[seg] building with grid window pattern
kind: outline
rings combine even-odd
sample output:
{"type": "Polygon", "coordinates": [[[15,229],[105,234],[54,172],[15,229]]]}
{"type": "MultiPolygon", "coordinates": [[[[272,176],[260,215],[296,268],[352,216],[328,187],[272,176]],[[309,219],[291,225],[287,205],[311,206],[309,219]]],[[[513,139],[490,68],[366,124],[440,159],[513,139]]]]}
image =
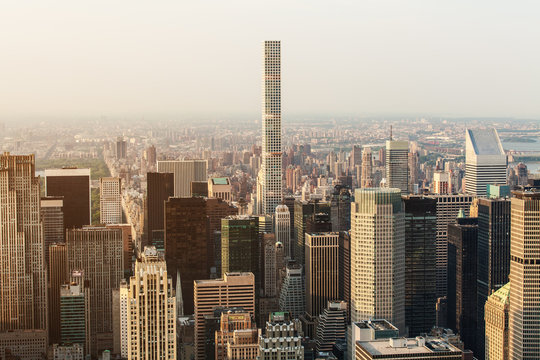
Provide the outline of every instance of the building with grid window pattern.
{"type": "Polygon", "coordinates": [[[100,178],[100,223],[105,224],[118,224],[122,223],[122,208],[121,185],[121,178],[113,177],[109,177],[105,178],[100,178]]]}
{"type": "Polygon", "coordinates": [[[259,173],[258,188],[258,207],[259,213],[273,215],[276,208],[282,201],[282,158],[281,135],[281,46],[280,41],[265,41],[263,45],[263,69],[262,110],[262,160],[261,169],[259,173]]]}

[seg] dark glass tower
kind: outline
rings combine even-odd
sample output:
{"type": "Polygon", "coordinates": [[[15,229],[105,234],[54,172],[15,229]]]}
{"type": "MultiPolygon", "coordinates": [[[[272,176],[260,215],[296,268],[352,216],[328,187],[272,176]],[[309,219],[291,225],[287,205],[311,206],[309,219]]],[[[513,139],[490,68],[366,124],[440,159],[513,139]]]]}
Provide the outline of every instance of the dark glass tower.
{"type": "Polygon", "coordinates": [[[352,197],[350,187],[341,185],[337,185],[334,187],[334,191],[331,198],[331,213],[332,231],[336,232],[345,231],[349,231],[351,222],[351,205],[352,197]]]}
{"type": "MultiPolygon", "coordinates": [[[[329,220],[331,209],[330,203],[326,202],[320,202],[316,200],[304,201],[299,200],[295,202],[294,209],[294,237],[296,241],[296,246],[294,250],[294,259],[300,264],[304,264],[304,255],[305,233],[308,232],[307,225],[308,219],[313,219],[313,215],[323,213],[328,215],[328,223],[329,220]]],[[[330,230],[320,230],[320,227],[310,229],[309,232],[331,231],[331,223],[330,225],[330,230]]],[[[323,217],[321,216],[317,222],[323,217]]],[[[293,216],[292,211],[290,216],[293,216]]]]}
{"type": "Polygon", "coordinates": [[[147,201],[146,201],[148,221],[147,230],[147,236],[149,244],[157,247],[158,249],[163,247],[157,239],[162,239],[164,227],[164,214],[165,202],[170,197],[174,196],[174,177],[173,173],[163,173],[149,172],[147,175],[147,201]]]}
{"type": "Polygon", "coordinates": [[[477,323],[478,327],[477,336],[477,352],[475,352],[475,356],[480,359],[484,358],[485,337],[484,308],[488,296],[499,289],[507,283],[510,270],[510,213],[511,203],[509,198],[486,199],[480,198],[478,204],[478,240],[477,253],[478,257],[477,266],[477,323]]]}
{"type": "Polygon", "coordinates": [[[419,196],[408,196],[403,198],[405,211],[405,316],[410,338],[428,332],[436,323],[436,279],[435,275],[436,269],[436,225],[437,219],[436,212],[437,200],[432,198],[426,198],[419,196]]]}
{"type": "Polygon", "coordinates": [[[447,291],[448,301],[448,327],[452,328],[460,334],[461,339],[465,344],[465,348],[471,350],[476,354],[477,308],[477,254],[478,218],[457,218],[457,223],[448,225],[448,287],[447,291]]]}

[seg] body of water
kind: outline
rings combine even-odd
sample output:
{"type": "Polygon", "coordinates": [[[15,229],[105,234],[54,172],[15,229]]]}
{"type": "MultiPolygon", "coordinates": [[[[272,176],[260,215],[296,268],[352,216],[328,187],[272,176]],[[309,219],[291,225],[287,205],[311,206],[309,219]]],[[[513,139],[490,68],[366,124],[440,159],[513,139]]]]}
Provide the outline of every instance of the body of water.
{"type": "MultiPolygon", "coordinates": [[[[505,150],[526,151],[535,151],[540,152],[540,142],[538,139],[534,142],[502,142],[503,147],[505,150]]],[[[540,173],[540,161],[525,161],[524,163],[528,169],[531,174],[540,173]]]]}

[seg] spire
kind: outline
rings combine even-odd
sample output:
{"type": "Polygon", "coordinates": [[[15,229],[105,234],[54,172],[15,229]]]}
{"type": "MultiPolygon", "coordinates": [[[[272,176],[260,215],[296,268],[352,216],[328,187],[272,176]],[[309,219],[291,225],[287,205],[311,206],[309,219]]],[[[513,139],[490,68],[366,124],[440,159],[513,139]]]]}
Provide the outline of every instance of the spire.
{"type": "Polygon", "coordinates": [[[177,273],[176,286],[176,293],[177,313],[177,317],[179,317],[184,316],[183,295],[182,296],[181,282],[180,273],[178,269],[177,273]]]}

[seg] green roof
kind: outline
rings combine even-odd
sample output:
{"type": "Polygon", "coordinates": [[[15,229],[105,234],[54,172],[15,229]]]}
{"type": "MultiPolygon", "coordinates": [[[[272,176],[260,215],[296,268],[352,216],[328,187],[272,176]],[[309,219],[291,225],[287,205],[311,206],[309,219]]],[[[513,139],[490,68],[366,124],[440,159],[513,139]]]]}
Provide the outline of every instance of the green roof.
{"type": "Polygon", "coordinates": [[[212,181],[214,185],[228,185],[228,178],[223,177],[221,178],[212,178],[212,181]]]}

